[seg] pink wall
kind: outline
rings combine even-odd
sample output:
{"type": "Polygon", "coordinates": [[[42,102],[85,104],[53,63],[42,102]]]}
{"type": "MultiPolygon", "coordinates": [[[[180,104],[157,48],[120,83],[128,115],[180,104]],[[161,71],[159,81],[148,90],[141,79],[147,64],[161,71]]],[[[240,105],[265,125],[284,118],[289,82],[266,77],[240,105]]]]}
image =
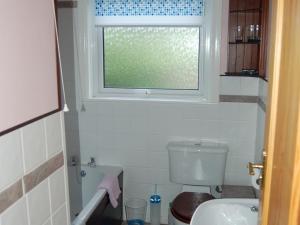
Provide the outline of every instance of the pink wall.
{"type": "Polygon", "coordinates": [[[27,1],[13,0],[8,0],[4,1],[0,1],[0,28],[1,32],[0,39],[0,101],[1,105],[0,116],[0,132],[53,110],[58,108],[56,60],[55,40],[53,6],[53,0],[31,0],[27,1]]]}

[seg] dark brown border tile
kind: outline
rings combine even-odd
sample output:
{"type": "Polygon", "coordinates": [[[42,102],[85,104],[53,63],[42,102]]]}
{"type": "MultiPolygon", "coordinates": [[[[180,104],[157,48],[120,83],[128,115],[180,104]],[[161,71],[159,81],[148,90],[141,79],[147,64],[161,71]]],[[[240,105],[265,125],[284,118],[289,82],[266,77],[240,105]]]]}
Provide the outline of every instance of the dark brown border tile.
{"type": "Polygon", "coordinates": [[[58,9],[59,8],[77,8],[78,4],[78,2],[76,1],[57,1],[56,5],[58,9]]]}
{"type": "Polygon", "coordinates": [[[258,104],[265,113],[266,111],[266,105],[264,101],[259,97],[258,100],[258,104]]]}
{"type": "Polygon", "coordinates": [[[22,181],[21,179],[9,187],[5,190],[0,193],[0,214],[13,204],[23,196],[23,186],[22,181]]]}
{"type": "Polygon", "coordinates": [[[254,96],[238,95],[220,95],[220,102],[230,102],[247,103],[258,103],[259,96],[258,98],[258,96],[254,96]]]}
{"type": "Polygon", "coordinates": [[[29,192],[31,190],[39,184],[44,180],[50,176],[51,174],[64,165],[64,159],[63,152],[60,153],[50,159],[42,165],[30,173],[26,175],[23,177],[25,189],[25,193],[29,192]]]}

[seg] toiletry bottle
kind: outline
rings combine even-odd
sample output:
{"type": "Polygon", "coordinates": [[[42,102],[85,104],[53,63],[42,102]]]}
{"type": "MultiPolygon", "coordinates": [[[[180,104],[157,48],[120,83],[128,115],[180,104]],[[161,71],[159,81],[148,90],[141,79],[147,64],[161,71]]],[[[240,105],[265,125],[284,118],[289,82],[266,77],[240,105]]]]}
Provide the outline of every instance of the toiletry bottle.
{"type": "Polygon", "coordinates": [[[258,42],[260,39],[260,25],[256,25],[255,28],[255,38],[258,42]]]}
{"type": "Polygon", "coordinates": [[[249,30],[248,38],[248,42],[252,42],[255,41],[255,26],[254,25],[250,25],[249,30]]]}
{"type": "Polygon", "coordinates": [[[236,31],[236,35],[235,40],[238,44],[238,42],[242,42],[243,40],[242,27],[241,26],[237,26],[236,31]]]}
{"type": "Polygon", "coordinates": [[[157,185],[155,185],[155,194],[150,197],[150,221],[151,225],[160,225],[160,221],[161,207],[161,198],[157,193],[157,185]]]}

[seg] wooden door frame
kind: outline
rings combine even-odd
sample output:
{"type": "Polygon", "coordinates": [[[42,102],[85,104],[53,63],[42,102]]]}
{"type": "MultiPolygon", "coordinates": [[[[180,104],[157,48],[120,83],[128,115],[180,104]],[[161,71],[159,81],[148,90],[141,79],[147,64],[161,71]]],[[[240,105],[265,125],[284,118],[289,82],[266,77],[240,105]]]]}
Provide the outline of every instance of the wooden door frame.
{"type": "Polygon", "coordinates": [[[296,35],[300,41],[300,28],[297,27],[300,22],[300,0],[274,0],[272,3],[271,36],[269,54],[269,71],[270,77],[269,100],[267,110],[267,117],[265,143],[265,147],[268,155],[266,160],[265,177],[265,184],[263,188],[261,218],[260,224],[265,225],[299,225],[300,203],[300,102],[300,91],[295,88],[300,82],[300,52],[299,43],[293,47],[296,35]],[[290,122],[294,118],[294,123],[291,127],[293,133],[288,138],[281,141],[289,143],[286,150],[289,157],[283,155],[284,159],[291,159],[288,163],[283,160],[286,165],[282,165],[278,164],[278,154],[284,152],[283,147],[278,145],[278,135],[280,126],[285,122],[290,122]],[[292,118],[287,118],[289,108],[283,108],[282,105],[284,99],[292,102],[288,106],[294,105],[290,113],[292,118]],[[282,168],[288,167],[289,173],[277,173],[282,168]],[[278,199],[278,204],[274,204],[274,196],[281,195],[278,199]],[[293,84],[290,90],[286,90],[289,84],[293,84]],[[289,182],[278,183],[278,180],[287,181],[289,182]],[[283,178],[280,178],[283,174],[287,175],[283,178]],[[279,193],[274,193],[276,188],[279,193]],[[273,185],[277,185],[275,189],[273,185]]]}

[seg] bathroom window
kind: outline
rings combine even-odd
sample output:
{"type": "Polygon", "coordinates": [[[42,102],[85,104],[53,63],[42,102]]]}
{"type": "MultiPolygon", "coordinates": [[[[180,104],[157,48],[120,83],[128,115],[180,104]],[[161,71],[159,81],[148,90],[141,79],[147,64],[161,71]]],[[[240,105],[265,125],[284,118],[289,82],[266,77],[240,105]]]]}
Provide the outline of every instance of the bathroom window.
{"type": "Polygon", "coordinates": [[[197,95],[201,94],[202,79],[201,68],[201,52],[200,48],[201,28],[197,26],[106,26],[104,27],[98,27],[98,42],[99,46],[98,51],[99,58],[98,79],[98,93],[118,93],[151,95],[160,94],[197,95]]]}
{"type": "MultiPolygon", "coordinates": [[[[81,1],[78,6],[79,12],[78,17],[77,38],[79,49],[78,64],[82,71],[79,76],[84,83],[82,90],[84,96],[91,99],[104,99],[145,100],[150,99],[172,101],[215,102],[219,101],[219,76],[221,72],[221,52],[221,43],[226,41],[221,39],[222,13],[222,1],[216,0],[206,1],[202,0],[196,1],[183,0],[173,1],[156,1],[146,0],[136,1],[132,0],[108,1],[94,0],[96,1],[81,1]]],[[[226,14],[223,19],[226,21],[226,14]]]]}

